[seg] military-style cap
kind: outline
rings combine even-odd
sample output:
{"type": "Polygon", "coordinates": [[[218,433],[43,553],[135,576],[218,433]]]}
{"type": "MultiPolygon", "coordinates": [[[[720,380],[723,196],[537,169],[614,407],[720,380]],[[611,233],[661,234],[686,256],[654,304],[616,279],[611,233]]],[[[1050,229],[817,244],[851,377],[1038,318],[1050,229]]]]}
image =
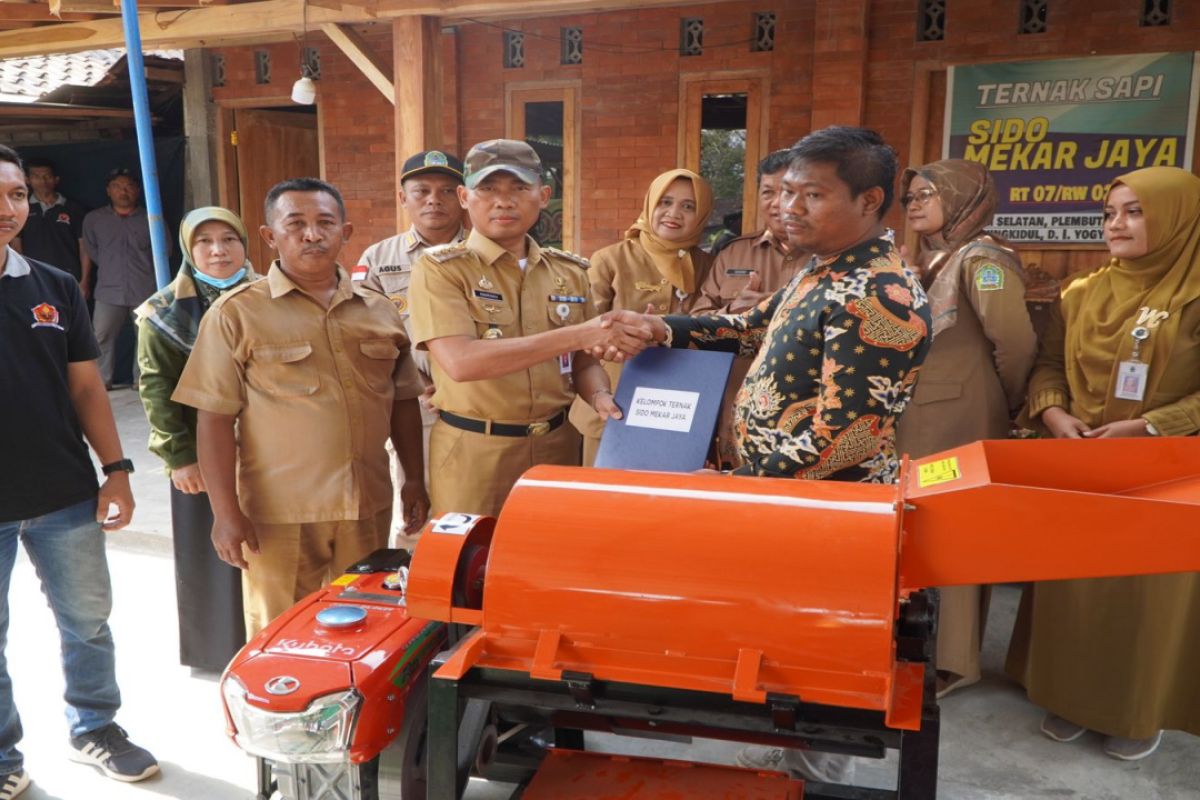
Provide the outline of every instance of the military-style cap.
{"type": "Polygon", "coordinates": [[[529,144],[523,141],[506,139],[496,139],[479,143],[472,147],[465,158],[465,183],[468,189],[472,189],[487,176],[497,172],[504,171],[512,173],[527,183],[533,184],[539,181],[542,175],[542,166],[539,156],[529,144]]]}
{"type": "Polygon", "coordinates": [[[461,181],[463,177],[463,164],[456,156],[436,150],[419,152],[405,160],[400,178],[401,182],[410,177],[423,174],[438,173],[449,175],[461,181]]]}

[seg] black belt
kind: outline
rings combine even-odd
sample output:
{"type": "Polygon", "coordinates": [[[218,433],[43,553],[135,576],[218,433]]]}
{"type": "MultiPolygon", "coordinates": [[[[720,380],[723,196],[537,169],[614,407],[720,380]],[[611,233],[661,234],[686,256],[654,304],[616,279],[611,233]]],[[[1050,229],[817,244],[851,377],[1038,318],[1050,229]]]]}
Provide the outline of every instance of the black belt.
{"type": "Polygon", "coordinates": [[[445,411],[440,411],[439,416],[442,421],[453,427],[482,434],[514,437],[539,436],[549,433],[562,425],[568,416],[565,409],[549,419],[524,425],[500,423],[489,420],[479,420],[461,416],[445,411]]]}

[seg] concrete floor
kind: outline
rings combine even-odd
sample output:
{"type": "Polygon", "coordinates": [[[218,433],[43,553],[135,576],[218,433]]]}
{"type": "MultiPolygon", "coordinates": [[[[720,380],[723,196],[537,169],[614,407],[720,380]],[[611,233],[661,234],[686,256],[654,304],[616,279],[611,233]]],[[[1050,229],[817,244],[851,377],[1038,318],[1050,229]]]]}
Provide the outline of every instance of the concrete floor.
{"type": "MultiPolygon", "coordinates": [[[[133,485],[138,505],[131,530],[111,534],[109,553],[116,605],[112,619],[124,705],[118,719],[134,740],[153,750],[162,764],[162,774],[140,784],[119,784],[67,759],[57,635],[28,560],[18,557],[10,595],[12,609],[7,656],[25,732],[22,748],[34,784],[23,797],[32,800],[123,800],[127,798],[178,798],[182,800],[249,800],[253,797],[254,765],[225,738],[216,675],[196,673],[178,665],[173,571],[166,479],[154,458],[145,452],[146,428],[135,393],[127,390],[110,393],[127,453],[139,464],[133,485]]],[[[1001,666],[1018,594],[1014,587],[999,587],[994,597],[984,654],[985,680],[944,700],[939,798],[954,800],[1023,800],[1039,798],[1094,800],[1182,800],[1200,798],[1200,738],[1168,731],[1159,752],[1142,762],[1122,763],[1106,757],[1095,734],[1070,744],[1056,744],[1037,733],[1041,712],[1026,700],[1022,691],[1002,676],[1001,666]]],[[[730,763],[737,748],[718,742],[694,742],[691,746],[607,737],[589,737],[590,748],[730,763]]],[[[894,785],[894,762],[862,761],[858,768],[858,782],[880,786],[894,785]]],[[[469,800],[504,800],[513,787],[472,783],[469,800]]]]}

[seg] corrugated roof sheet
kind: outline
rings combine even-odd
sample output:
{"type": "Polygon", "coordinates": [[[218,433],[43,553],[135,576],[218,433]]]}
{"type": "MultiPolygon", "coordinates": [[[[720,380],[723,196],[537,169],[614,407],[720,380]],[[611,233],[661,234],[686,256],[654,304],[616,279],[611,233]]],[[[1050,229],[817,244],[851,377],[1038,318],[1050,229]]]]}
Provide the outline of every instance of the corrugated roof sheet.
{"type": "MultiPolygon", "coordinates": [[[[111,49],[0,60],[0,100],[11,102],[34,102],[63,85],[89,87],[97,85],[125,55],[125,49],[111,49]]],[[[146,54],[166,58],[182,60],[184,54],[179,50],[155,51],[146,54]]]]}

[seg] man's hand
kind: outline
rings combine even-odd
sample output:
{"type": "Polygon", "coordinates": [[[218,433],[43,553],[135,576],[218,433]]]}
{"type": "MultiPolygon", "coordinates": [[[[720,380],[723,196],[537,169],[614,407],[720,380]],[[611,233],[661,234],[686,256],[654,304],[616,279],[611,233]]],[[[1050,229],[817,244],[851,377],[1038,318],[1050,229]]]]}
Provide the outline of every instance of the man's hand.
{"type": "Polygon", "coordinates": [[[642,346],[632,353],[616,343],[602,343],[591,347],[590,352],[595,358],[620,363],[633,357],[645,347],[666,340],[666,324],[661,317],[653,312],[654,307],[651,303],[647,308],[647,312],[643,314],[624,309],[607,312],[596,319],[600,321],[601,327],[607,329],[622,327],[627,330],[636,331],[642,346]]]}
{"type": "Polygon", "coordinates": [[[253,523],[240,511],[228,517],[219,517],[214,520],[211,536],[215,551],[221,560],[244,571],[249,568],[242,551],[243,544],[253,553],[259,553],[259,545],[253,523]]]}
{"type": "Polygon", "coordinates": [[[1126,420],[1107,423],[1082,434],[1084,438],[1112,438],[1141,437],[1148,436],[1145,419],[1137,418],[1132,420],[1126,420]]]}
{"type": "Polygon", "coordinates": [[[1055,438],[1086,438],[1091,430],[1085,423],[1070,414],[1060,406],[1052,406],[1041,413],[1041,420],[1045,426],[1055,438]]]}
{"type": "Polygon", "coordinates": [[[112,531],[126,527],[130,522],[135,505],[130,486],[129,473],[119,470],[108,476],[99,489],[97,500],[96,520],[104,531],[112,531]],[[116,505],[116,515],[110,515],[111,505],[116,505]]]}
{"type": "Polygon", "coordinates": [[[171,470],[171,481],[176,489],[185,494],[198,494],[207,492],[204,481],[197,462],[171,470]]]}
{"type": "Polygon", "coordinates": [[[610,311],[581,325],[587,335],[584,346],[579,349],[592,353],[609,351],[618,352],[623,356],[622,360],[634,357],[653,342],[654,332],[653,328],[646,320],[646,316],[626,311],[610,311]]]}
{"type": "Polygon", "coordinates": [[[623,415],[616,403],[612,392],[607,389],[599,389],[592,396],[591,404],[594,409],[602,420],[615,419],[622,419],[623,415]]]}
{"type": "Polygon", "coordinates": [[[750,292],[761,292],[762,278],[761,273],[754,269],[750,274],[750,275],[744,290],[750,292]]]}
{"type": "Polygon", "coordinates": [[[427,521],[430,508],[430,501],[423,480],[406,479],[401,488],[401,496],[404,521],[404,532],[411,535],[419,531],[427,521]]]}

